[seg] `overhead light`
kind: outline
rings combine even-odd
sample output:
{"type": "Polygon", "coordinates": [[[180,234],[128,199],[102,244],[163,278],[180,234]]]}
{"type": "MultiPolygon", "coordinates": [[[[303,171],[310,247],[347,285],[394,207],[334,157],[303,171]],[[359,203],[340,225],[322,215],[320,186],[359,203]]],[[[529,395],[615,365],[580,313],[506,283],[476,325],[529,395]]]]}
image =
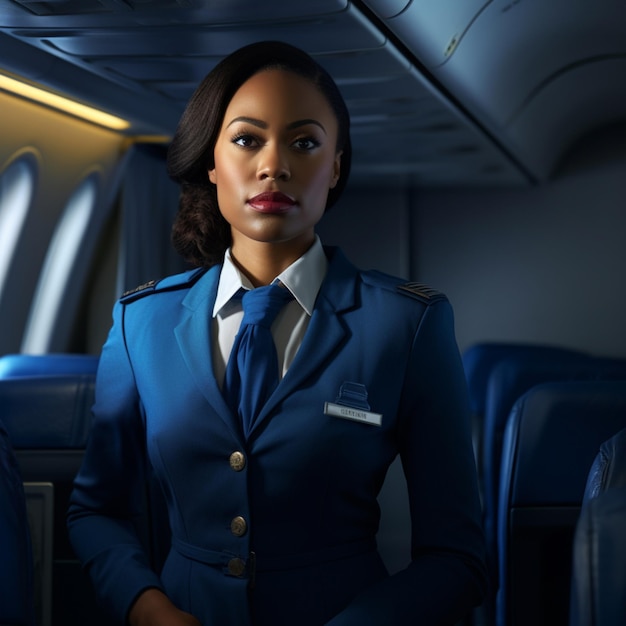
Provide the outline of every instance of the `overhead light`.
{"type": "Polygon", "coordinates": [[[0,74],[0,89],[43,104],[66,113],[99,125],[115,130],[123,130],[131,126],[128,121],[75,101],[5,75],[0,74]]]}

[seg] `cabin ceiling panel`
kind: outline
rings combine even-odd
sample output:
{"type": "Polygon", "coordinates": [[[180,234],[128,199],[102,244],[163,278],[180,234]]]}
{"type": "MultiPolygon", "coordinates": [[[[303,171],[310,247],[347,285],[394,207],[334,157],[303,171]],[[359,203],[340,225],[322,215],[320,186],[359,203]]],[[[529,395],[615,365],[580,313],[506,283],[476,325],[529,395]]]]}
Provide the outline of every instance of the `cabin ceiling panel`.
{"type": "Polygon", "coordinates": [[[5,0],[8,6],[16,6],[15,19],[23,24],[32,15],[39,17],[43,16],[53,19],[57,17],[61,18],[61,24],[66,17],[81,18],[82,24],[96,26],[92,16],[102,25],[102,18],[120,16],[126,21],[161,23],[169,22],[176,23],[186,22],[193,23],[200,19],[210,19],[212,23],[239,21],[262,18],[267,20],[299,18],[330,13],[344,10],[348,5],[348,0],[299,0],[295,2],[261,2],[255,0],[78,0],[5,0]]]}
{"type": "MultiPolygon", "coordinates": [[[[197,84],[229,51],[261,39],[280,39],[305,49],[331,72],[345,97],[353,119],[353,175],[363,183],[393,183],[394,177],[420,185],[439,184],[506,185],[528,183],[525,171],[462,111],[416,70],[412,58],[403,53],[359,8],[345,0],[307,0],[295,2],[244,0],[191,0],[185,1],[59,0],[55,2],[33,2],[29,0],[0,0],[0,33],[56,61],[54,73],[43,72],[43,83],[63,91],[70,85],[70,93],[88,102],[97,94],[97,102],[114,113],[133,119],[133,133],[156,132],[167,135],[173,134],[177,120],[197,84]],[[143,106],[150,123],[143,127],[140,112],[143,106]],[[72,68],[80,69],[80,80],[72,82],[72,68]],[[158,121],[158,110],[163,110],[161,126],[158,121]]],[[[25,60],[23,75],[33,77],[25,60]]],[[[33,69],[39,59],[33,54],[33,69]]]]}
{"type": "MultiPolygon", "coordinates": [[[[204,77],[221,59],[221,55],[194,54],[193,56],[163,56],[157,51],[154,56],[128,57],[117,56],[92,59],[91,63],[101,71],[114,73],[125,79],[153,87],[158,90],[166,92],[172,90],[172,98],[187,100],[194,89],[204,77]]],[[[332,71],[334,79],[339,85],[366,84],[371,85],[399,76],[405,77],[410,68],[409,62],[390,46],[385,45],[373,49],[336,51],[330,54],[314,54],[318,61],[332,71]]]]}
{"type": "Polygon", "coordinates": [[[247,24],[228,26],[182,26],[160,27],[139,26],[134,29],[100,29],[96,31],[75,30],[70,32],[54,31],[45,33],[45,37],[41,38],[41,32],[26,30],[18,33],[20,37],[41,40],[65,54],[80,57],[88,61],[103,56],[149,57],[157,53],[168,56],[190,56],[204,54],[224,56],[236,48],[261,39],[280,40],[302,47],[312,54],[359,49],[375,48],[384,44],[385,39],[381,34],[359,28],[351,28],[350,17],[344,13],[336,17],[321,18],[294,23],[268,24],[259,29],[259,25],[247,24]],[[350,28],[351,38],[345,38],[346,28],[350,28]],[[323,37],[318,36],[320,31],[324,33],[323,37]]]}

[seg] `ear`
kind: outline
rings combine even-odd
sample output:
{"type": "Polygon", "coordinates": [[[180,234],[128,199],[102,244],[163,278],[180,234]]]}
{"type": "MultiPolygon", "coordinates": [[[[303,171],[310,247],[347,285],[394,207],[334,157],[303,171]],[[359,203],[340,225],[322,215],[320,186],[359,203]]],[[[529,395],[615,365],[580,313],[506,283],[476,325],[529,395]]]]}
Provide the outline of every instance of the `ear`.
{"type": "Polygon", "coordinates": [[[213,168],[208,170],[208,176],[211,183],[216,184],[216,177],[215,168],[213,168]]]}
{"type": "Polygon", "coordinates": [[[333,173],[331,179],[329,188],[332,189],[335,187],[340,177],[341,169],[341,157],[344,151],[339,151],[336,155],[333,164],[333,173]]]}

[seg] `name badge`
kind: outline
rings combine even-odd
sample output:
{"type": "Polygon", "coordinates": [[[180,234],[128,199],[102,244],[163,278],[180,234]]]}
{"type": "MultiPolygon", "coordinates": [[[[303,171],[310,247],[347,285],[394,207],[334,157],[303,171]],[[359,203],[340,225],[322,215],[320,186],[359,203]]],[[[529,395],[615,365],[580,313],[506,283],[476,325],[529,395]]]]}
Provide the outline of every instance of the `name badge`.
{"type": "Polygon", "coordinates": [[[382,424],[382,414],[379,414],[357,408],[335,403],[325,402],[324,409],[324,413],[327,415],[334,416],[359,422],[379,426],[382,424]]]}

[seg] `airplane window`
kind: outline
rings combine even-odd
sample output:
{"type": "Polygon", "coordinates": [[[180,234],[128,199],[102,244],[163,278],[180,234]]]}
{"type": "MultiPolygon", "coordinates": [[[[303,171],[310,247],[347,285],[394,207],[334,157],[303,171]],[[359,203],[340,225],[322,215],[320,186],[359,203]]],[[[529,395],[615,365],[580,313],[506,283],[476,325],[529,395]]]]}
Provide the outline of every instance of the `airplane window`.
{"type": "Polygon", "coordinates": [[[96,176],[92,174],[84,180],[71,197],[57,226],[49,246],[32,304],[21,351],[25,353],[38,354],[47,352],[63,298],[78,252],[91,217],[96,198],[97,186],[96,176]]]}
{"type": "Polygon", "coordinates": [[[5,281],[33,195],[35,173],[33,164],[29,158],[20,158],[13,162],[0,176],[0,296],[1,296],[5,281]]]}

